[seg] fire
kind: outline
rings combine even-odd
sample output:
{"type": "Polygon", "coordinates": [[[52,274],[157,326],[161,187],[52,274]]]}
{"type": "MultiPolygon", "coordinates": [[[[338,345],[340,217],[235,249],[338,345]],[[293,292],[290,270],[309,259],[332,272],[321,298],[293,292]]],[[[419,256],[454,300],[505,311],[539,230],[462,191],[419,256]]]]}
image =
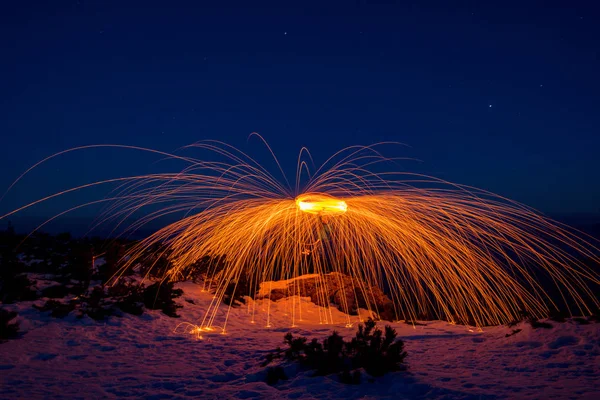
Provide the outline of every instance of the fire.
{"type": "Polygon", "coordinates": [[[347,205],[345,201],[336,199],[330,196],[322,194],[304,194],[297,197],[295,201],[297,206],[300,210],[310,214],[327,215],[337,215],[345,213],[347,210],[347,205]]]}

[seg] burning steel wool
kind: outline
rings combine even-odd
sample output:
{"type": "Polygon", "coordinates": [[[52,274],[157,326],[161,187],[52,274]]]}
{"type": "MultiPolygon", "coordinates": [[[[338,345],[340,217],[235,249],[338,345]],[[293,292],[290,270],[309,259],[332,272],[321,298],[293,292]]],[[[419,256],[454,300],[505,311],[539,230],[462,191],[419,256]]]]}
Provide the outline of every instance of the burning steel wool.
{"type": "Polygon", "coordinates": [[[345,213],[347,210],[347,205],[344,201],[320,194],[315,194],[313,195],[301,195],[296,198],[296,204],[300,210],[310,214],[327,215],[333,215],[345,213]]]}

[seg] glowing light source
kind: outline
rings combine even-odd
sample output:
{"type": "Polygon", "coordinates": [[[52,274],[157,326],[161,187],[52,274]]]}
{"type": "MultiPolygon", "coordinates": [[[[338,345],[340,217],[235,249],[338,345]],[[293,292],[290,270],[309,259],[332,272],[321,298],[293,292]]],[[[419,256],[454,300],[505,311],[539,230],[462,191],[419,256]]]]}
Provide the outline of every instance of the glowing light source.
{"type": "Polygon", "coordinates": [[[336,199],[330,196],[319,194],[305,194],[297,197],[295,201],[300,210],[310,214],[327,215],[333,215],[342,214],[347,211],[347,205],[345,201],[336,199]]]}

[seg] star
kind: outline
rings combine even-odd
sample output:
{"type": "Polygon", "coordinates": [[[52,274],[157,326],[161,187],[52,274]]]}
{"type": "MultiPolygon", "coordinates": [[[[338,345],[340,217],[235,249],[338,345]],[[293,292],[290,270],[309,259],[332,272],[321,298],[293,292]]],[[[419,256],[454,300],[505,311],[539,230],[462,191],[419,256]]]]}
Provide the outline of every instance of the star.
{"type": "Polygon", "coordinates": [[[287,32],[284,32],[284,35],[287,35],[287,32]]]}
{"type": "Polygon", "coordinates": [[[492,108],[492,104],[489,104],[489,108],[492,108]]]}

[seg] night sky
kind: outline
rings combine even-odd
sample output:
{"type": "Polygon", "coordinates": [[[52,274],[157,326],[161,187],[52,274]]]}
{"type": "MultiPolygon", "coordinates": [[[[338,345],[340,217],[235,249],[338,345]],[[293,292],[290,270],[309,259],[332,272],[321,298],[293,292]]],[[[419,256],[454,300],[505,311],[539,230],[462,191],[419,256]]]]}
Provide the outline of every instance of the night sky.
{"type": "MultiPolygon", "coordinates": [[[[411,157],[422,161],[402,163],[406,169],[497,192],[552,215],[600,215],[600,8],[592,2],[450,2],[368,1],[265,2],[193,1],[4,1],[0,7],[0,133],[2,137],[0,186],[2,193],[21,172],[49,154],[79,145],[109,143],[145,146],[167,151],[204,139],[220,139],[268,162],[264,149],[247,135],[255,131],[267,139],[292,178],[299,147],[308,146],[318,164],[343,146],[397,140],[411,147],[389,148],[386,155],[411,157]]],[[[23,181],[0,204],[0,214],[54,191],[104,177],[124,176],[157,168],[156,157],[132,151],[93,150],[52,161],[23,181]]],[[[61,206],[48,204],[12,218],[49,217],[61,206]]]]}

